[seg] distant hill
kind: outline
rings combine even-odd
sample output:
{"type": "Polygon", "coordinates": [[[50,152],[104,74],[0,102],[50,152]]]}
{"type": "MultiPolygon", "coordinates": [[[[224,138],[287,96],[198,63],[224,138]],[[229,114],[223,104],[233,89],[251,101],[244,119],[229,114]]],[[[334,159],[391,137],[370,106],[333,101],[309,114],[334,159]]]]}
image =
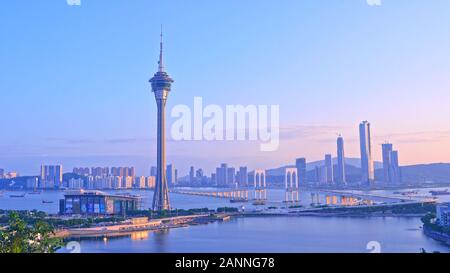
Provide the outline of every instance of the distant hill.
{"type": "Polygon", "coordinates": [[[450,183],[450,163],[434,163],[432,164],[425,164],[405,166],[401,167],[402,177],[403,181],[410,183],[414,183],[414,184],[426,182],[443,183],[450,183]]]}
{"type": "MultiPolygon", "coordinates": [[[[401,166],[401,171],[403,183],[412,184],[435,183],[440,184],[450,184],[450,163],[433,163],[431,164],[421,164],[417,165],[401,166]]],[[[361,169],[359,166],[360,162],[359,159],[352,158],[346,159],[346,163],[345,168],[347,183],[355,183],[361,181],[361,169]]],[[[296,167],[293,165],[289,166],[285,166],[274,169],[266,170],[268,178],[267,179],[268,183],[277,184],[282,184],[284,181],[284,172],[286,167],[296,167]]],[[[307,181],[316,181],[315,166],[324,166],[324,160],[307,163],[307,181]]],[[[375,162],[375,179],[381,182],[384,178],[383,168],[381,162],[375,162]]],[[[334,169],[336,169],[336,164],[334,164],[334,169]]],[[[336,172],[333,173],[336,177],[336,172]]]]}
{"type": "MultiPolygon", "coordinates": [[[[353,173],[354,168],[360,169],[361,162],[359,158],[345,158],[345,161],[346,169],[349,168],[349,173],[353,173]]],[[[277,176],[280,175],[284,175],[285,169],[291,167],[295,167],[294,163],[293,165],[288,165],[277,168],[271,169],[266,170],[268,176],[269,175],[277,176]]],[[[323,166],[324,164],[324,159],[319,161],[307,162],[307,171],[314,171],[316,166],[323,166]]],[[[382,162],[374,161],[375,169],[381,169],[384,167],[383,166],[382,162]]],[[[337,163],[337,158],[333,158],[333,164],[336,165],[337,163]]]]}

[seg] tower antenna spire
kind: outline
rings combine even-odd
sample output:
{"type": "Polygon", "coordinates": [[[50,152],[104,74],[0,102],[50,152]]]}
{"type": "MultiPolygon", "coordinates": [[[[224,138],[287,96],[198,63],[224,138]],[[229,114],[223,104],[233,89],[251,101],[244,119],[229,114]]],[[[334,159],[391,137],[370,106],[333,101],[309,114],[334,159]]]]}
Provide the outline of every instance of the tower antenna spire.
{"type": "Polygon", "coordinates": [[[158,65],[158,70],[159,72],[163,72],[164,71],[163,56],[163,26],[161,23],[160,43],[160,53],[158,65]]]}

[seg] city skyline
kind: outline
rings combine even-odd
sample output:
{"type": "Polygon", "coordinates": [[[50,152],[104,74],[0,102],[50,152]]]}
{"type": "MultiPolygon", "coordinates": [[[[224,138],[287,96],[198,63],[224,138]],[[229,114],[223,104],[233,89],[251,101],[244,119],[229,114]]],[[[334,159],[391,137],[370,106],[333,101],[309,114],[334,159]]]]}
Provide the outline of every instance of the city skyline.
{"type": "Polygon", "coordinates": [[[154,7],[141,0],[132,6],[116,2],[106,6],[95,3],[86,3],[76,8],[60,3],[5,3],[0,18],[8,38],[2,45],[0,71],[5,76],[0,85],[4,101],[13,102],[4,104],[1,109],[1,122],[8,133],[0,135],[0,167],[29,175],[37,173],[41,164],[61,164],[69,167],[80,165],[69,161],[85,162],[89,165],[136,165],[140,172],[147,172],[148,166],[155,165],[156,141],[150,132],[156,129],[156,122],[152,120],[148,131],[148,120],[156,114],[156,107],[148,107],[150,95],[139,92],[145,88],[141,81],[148,78],[160,24],[164,23],[169,43],[167,60],[177,81],[178,94],[168,105],[168,110],[176,104],[192,105],[193,96],[202,96],[206,102],[220,105],[233,104],[275,103],[280,105],[281,114],[280,149],[268,155],[258,150],[258,142],[179,142],[170,140],[171,146],[167,151],[168,162],[173,162],[184,174],[191,162],[209,172],[222,162],[248,166],[252,169],[291,164],[299,155],[311,161],[322,159],[324,154],[335,150],[335,135],[341,133],[346,139],[345,153],[349,157],[359,157],[358,132],[355,127],[360,120],[369,119],[372,125],[373,158],[380,162],[382,158],[381,143],[392,141],[401,152],[400,165],[440,162],[450,162],[450,133],[445,117],[450,114],[445,104],[450,83],[447,77],[450,57],[446,49],[450,44],[446,30],[432,28],[450,21],[443,15],[449,3],[426,6],[411,2],[405,12],[403,3],[387,3],[375,9],[361,2],[320,4],[290,1],[290,9],[268,2],[256,7],[252,1],[237,4],[241,9],[233,22],[219,19],[230,7],[216,3],[214,7],[206,2],[189,5],[174,1],[154,7]],[[127,11],[136,12],[135,21],[123,22],[102,15],[100,9],[106,9],[118,16],[127,11]],[[281,79],[286,96],[272,97],[273,78],[281,79]],[[185,7],[195,18],[172,10],[173,5],[185,7]],[[163,14],[180,15],[185,22],[167,20],[163,14]],[[145,11],[151,8],[159,10],[154,18],[148,20],[145,11]],[[413,17],[418,11],[429,20],[419,23],[413,17]],[[402,31],[413,22],[418,26],[413,33],[402,31]],[[269,15],[274,17],[270,24],[262,23],[261,18],[269,15]],[[20,80],[24,66],[29,73],[27,81],[20,80]],[[98,25],[100,19],[108,21],[112,26],[98,25]],[[215,28],[202,26],[203,20],[210,22],[215,28]],[[49,10],[49,15],[43,18],[39,11],[49,10]],[[377,37],[389,42],[382,45],[377,43],[377,37]],[[301,95],[300,102],[289,98],[301,95]],[[66,27],[51,24],[57,20],[66,27]],[[247,10],[256,11],[248,18],[247,10]],[[199,149],[206,152],[201,155],[195,154],[199,149]],[[385,71],[376,68],[382,63],[385,71]],[[410,65],[401,64],[407,58],[410,65]],[[221,36],[210,29],[220,30],[221,36]],[[330,19],[324,12],[333,13],[330,19]],[[16,11],[14,17],[8,10],[16,11]],[[49,40],[54,42],[49,50],[49,40]],[[44,26],[50,28],[44,34],[44,26]],[[411,108],[420,108],[412,113],[411,108]],[[430,69],[439,66],[439,70],[430,69]]]}

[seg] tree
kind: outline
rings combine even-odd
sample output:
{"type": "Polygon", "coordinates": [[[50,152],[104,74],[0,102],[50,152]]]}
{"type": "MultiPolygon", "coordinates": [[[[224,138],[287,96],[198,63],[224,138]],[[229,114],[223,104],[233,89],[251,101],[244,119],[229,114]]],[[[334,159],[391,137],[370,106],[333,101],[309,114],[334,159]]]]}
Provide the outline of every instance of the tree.
{"type": "Polygon", "coordinates": [[[29,226],[19,215],[17,212],[10,212],[9,217],[8,226],[4,229],[0,231],[0,253],[53,253],[62,246],[62,240],[53,236],[54,234],[54,228],[42,220],[38,220],[33,226],[29,226]]]}

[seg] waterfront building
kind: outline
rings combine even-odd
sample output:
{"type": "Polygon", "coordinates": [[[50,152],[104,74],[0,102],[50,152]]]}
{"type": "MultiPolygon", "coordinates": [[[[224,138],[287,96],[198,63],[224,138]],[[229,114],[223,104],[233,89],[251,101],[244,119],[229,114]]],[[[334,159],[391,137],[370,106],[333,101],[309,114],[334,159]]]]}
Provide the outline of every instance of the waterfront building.
{"type": "Polygon", "coordinates": [[[60,214],[67,215],[125,215],[130,212],[139,209],[139,197],[127,195],[126,196],[118,195],[111,195],[98,191],[84,191],[82,190],[77,192],[65,194],[64,199],[60,199],[60,214]]]}
{"type": "Polygon", "coordinates": [[[399,164],[399,160],[398,151],[394,150],[391,155],[391,166],[392,172],[391,170],[392,176],[392,182],[395,184],[401,184],[402,182],[402,175],[401,170],[399,164]]]}
{"type": "Polygon", "coordinates": [[[204,174],[203,169],[201,168],[197,170],[196,173],[195,177],[199,180],[201,180],[203,178],[204,174]]]}
{"type": "Polygon", "coordinates": [[[174,185],[177,183],[177,177],[176,170],[173,164],[168,164],[166,170],[167,181],[169,185],[169,186],[174,185]]]}
{"type": "Polygon", "coordinates": [[[384,182],[388,184],[400,184],[401,182],[401,173],[399,165],[398,151],[394,151],[393,149],[393,145],[389,143],[384,143],[386,144],[382,144],[383,169],[384,178],[384,182]]]}
{"type": "Polygon", "coordinates": [[[233,186],[235,183],[235,168],[233,167],[227,169],[227,178],[226,182],[227,186],[233,186]]]}
{"type": "Polygon", "coordinates": [[[68,182],[68,188],[72,190],[79,190],[84,188],[84,180],[80,178],[79,179],[71,178],[68,182]]]}
{"type": "Polygon", "coordinates": [[[436,206],[436,210],[437,222],[440,226],[450,226],[450,203],[442,203],[444,204],[439,204],[436,206]]]}
{"type": "Polygon", "coordinates": [[[60,187],[62,186],[63,178],[63,174],[62,165],[42,165],[41,168],[41,174],[40,176],[41,180],[41,184],[43,188],[49,188],[60,187]]]}
{"type": "Polygon", "coordinates": [[[299,185],[306,185],[306,175],[307,171],[306,166],[306,158],[297,158],[296,161],[296,165],[299,185]]]}
{"type": "Polygon", "coordinates": [[[146,182],[146,178],[144,176],[140,176],[135,178],[134,188],[142,189],[147,188],[146,182]]]}
{"type": "Polygon", "coordinates": [[[155,176],[156,178],[157,168],[154,166],[152,166],[150,170],[150,176],[155,176]]]}
{"type": "Polygon", "coordinates": [[[121,176],[114,176],[112,182],[112,188],[115,189],[121,189],[122,187],[122,183],[123,177],[121,176]]]}
{"type": "Polygon", "coordinates": [[[336,182],[341,185],[345,185],[346,183],[345,163],[344,143],[344,139],[340,134],[337,140],[337,163],[336,178],[336,182]]]}
{"type": "Polygon", "coordinates": [[[330,154],[326,154],[325,157],[325,165],[324,163],[326,170],[326,183],[331,184],[334,182],[333,165],[332,155],[330,154]]]}
{"type": "Polygon", "coordinates": [[[194,166],[192,166],[190,167],[189,178],[189,182],[192,186],[194,184],[195,176],[195,171],[194,166]]]}
{"type": "Polygon", "coordinates": [[[112,189],[112,185],[114,177],[109,176],[107,177],[98,177],[94,178],[95,182],[94,183],[94,188],[97,189],[112,189]]]}
{"type": "Polygon", "coordinates": [[[36,190],[38,187],[39,189],[39,181],[38,177],[31,177],[26,180],[26,187],[27,189],[31,189],[36,190]]]}
{"type": "Polygon", "coordinates": [[[154,189],[156,184],[156,176],[148,176],[150,177],[146,177],[146,187],[150,189],[154,189]]]}
{"type": "Polygon", "coordinates": [[[383,172],[384,182],[388,184],[392,184],[392,171],[391,158],[393,149],[393,145],[389,143],[384,143],[386,144],[382,144],[382,152],[383,168],[383,172]]]}
{"type": "Polygon", "coordinates": [[[361,165],[362,177],[361,182],[365,185],[371,185],[374,181],[374,166],[372,157],[371,140],[371,129],[369,121],[363,121],[359,126],[360,145],[361,161],[361,165]]]}
{"type": "Polygon", "coordinates": [[[237,176],[237,182],[239,186],[243,187],[247,187],[248,185],[248,170],[246,166],[241,166],[239,169],[237,176]]]}
{"type": "Polygon", "coordinates": [[[326,167],[324,166],[316,166],[315,168],[315,172],[316,182],[319,184],[326,184],[328,180],[328,172],[326,167]]]}
{"type": "Polygon", "coordinates": [[[227,185],[227,180],[228,182],[227,175],[227,171],[228,167],[226,163],[222,163],[220,167],[218,168],[216,168],[216,176],[217,186],[222,187],[228,186],[227,185]]]}
{"type": "Polygon", "coordinates": [[[134,181],[134,177],[130,176],[125,176],[124,178],[123,176],[122,183],[122,188],[129,189],[131,189],[133,186],[134,181]]]}

